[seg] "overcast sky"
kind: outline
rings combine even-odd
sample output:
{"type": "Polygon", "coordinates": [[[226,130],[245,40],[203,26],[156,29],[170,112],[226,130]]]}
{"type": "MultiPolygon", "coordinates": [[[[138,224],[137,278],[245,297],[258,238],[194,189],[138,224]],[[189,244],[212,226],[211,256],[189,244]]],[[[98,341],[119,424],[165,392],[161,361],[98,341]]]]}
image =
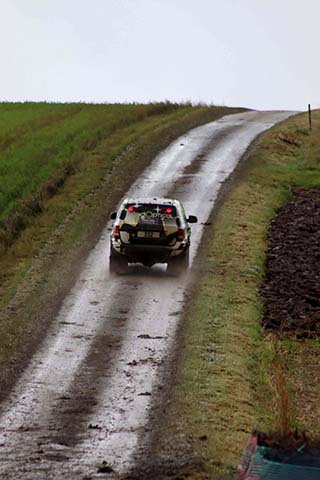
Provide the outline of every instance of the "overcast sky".
{"type": "Polygon", "coordinates": [[[30,100],[104,102],[142,102],[162,100],[180,101],[187,100],[234,106],[245,106],[260,109],[305,109],[308,103],[320,107],[320,0],[0,0],[1,12],[0,45],[1,64],[0,87],[0,100],[15,101],[30,100]]]}

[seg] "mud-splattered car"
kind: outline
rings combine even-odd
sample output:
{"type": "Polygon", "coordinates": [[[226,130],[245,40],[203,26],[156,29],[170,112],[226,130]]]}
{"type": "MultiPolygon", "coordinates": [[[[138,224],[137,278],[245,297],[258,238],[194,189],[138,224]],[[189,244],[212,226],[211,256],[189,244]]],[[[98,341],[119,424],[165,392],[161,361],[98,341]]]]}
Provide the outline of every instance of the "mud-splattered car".
{"type": "Polygon", "coordinates": [[[167,263],[167,271],[174,274],[178,274],[187,269],[189,265],[189,253],[191,229],[189,223],[197,223],[197,217],[191,215],[187,218],[182,203],[174,199],[154,198],[150,199],[126,199],[121,205],[118,211],[111,214],[111,219],[115,220],[110,238],[110,273],[126,273],[129,263],[140,263],[149,267],[157,263],[167,263]]]}

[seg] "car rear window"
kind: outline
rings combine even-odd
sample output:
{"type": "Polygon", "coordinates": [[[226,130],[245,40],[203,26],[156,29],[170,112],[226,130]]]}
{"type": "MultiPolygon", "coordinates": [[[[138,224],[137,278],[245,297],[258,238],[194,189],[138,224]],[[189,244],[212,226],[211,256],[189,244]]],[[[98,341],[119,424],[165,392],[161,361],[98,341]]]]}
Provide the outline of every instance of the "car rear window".
{"type": "Polygon", "coordinates": [[[171,205],[157,204],[139,204],[128,203],[125,207],[121,214],[121,219],[125,219],[133,215],[139,214],[141,220],[155,219],[158,218],[162,220],[171,219],[177,217],[177,212],[176,207],[171,205]]]}

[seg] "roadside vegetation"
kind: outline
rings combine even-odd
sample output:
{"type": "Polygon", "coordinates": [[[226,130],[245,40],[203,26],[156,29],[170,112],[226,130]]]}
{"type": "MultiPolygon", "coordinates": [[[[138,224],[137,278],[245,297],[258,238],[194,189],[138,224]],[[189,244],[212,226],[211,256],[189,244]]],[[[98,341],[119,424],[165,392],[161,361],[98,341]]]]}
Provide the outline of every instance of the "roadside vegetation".
{"type": "MultiPolygon", "coordinates": [[[[191,128],[239,110],[220,107],[193,106],[189,104],[178,105],[165,102],[145,105],[132,104],[98,105],[83,104],[5,103],[0,104],[0,319],[0,381],[2,386],[0,395],[5,395],[17,374],[41,339],[58,310],[64,295],[72,285],[85,255],[94,244],[101,232],[111,211],[134,180],[150,162],[157,153],[169,145],[171,141],[191,128]]],[[[106,257],[108,247],[106,239],[106,257]]]]}
{"type": "Polygon", "coordinates": [[[313,130],[309,133],[307,116],[303,114],[294,117],[261,135],[250,149],[244,162],[239,166],[232,179],[224,186],[218,210],[207,227],[199,275],[200,279],[193,292],[191,304],[186,313],[183,330],[183,353],[179,360],[173,392],[166,414],[166,421],[162,428],[162,442],[154,448],[160,456],[185,465],[179,469],[179,478],[208,479],[232,479],[243,448],[253,430],[265,431],[284,439],[294,430],[305,431],[313,441],[319,439],[320,429],[320,382],[319,373],[320,345],[317,339],[298,340],[294,335],[286,336],[263,330],[262,325],[263,310],[259,293],[264,278],[268,228],[271,220],[282,205],[291,199],[297,187],[310,188],[320,186],[320,110],[313,114],[313,130]]]}

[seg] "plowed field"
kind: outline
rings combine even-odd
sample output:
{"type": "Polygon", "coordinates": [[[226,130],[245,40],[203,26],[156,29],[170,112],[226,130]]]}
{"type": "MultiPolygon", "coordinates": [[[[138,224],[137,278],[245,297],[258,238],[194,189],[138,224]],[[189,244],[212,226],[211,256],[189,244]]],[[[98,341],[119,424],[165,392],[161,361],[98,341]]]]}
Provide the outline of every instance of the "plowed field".
{"type": "Polygon", "coordinates": [[[265,309],[263,320],[264,327],[281,332],[292,333],[300,337],[312,337],[320,333],[320,255],[319,247],[320,239],[320,188],[308,189],[297,189],[292,200],[280,210],[271,223],[269,234],[269,245],[266,266],[266,278],[261,292],[265,309]]]}

